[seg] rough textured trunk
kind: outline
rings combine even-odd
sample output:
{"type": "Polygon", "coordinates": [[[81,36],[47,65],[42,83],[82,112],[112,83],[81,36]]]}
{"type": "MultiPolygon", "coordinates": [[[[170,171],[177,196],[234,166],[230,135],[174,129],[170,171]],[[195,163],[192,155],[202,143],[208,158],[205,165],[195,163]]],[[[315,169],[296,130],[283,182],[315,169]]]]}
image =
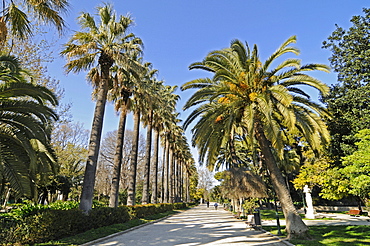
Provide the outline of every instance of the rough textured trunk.
{"type": "Polygon", "coordinates": [[[189,178],[190,174],[186,171],[185,173],[185,177],[186,191],[186,202],[190,202],[190,176],[189,178]]]}
{"type": "Polygon", "coordinates": [[[165,203],[165,185],[166,179],[165,181],[166,175],[166,164],[165,166],[166,160],[166,152],[167,154],[166,147],[166,136],[164,136],[164,146],[163,150],[162,167],[161,185],[161,203],[165,203]]]}
{"type": "Polygon", "coordinates": [[[284,178],[281,172],[276,163],[275,159],[271,150],[271,146],[270,142],[266,137],[264,133],[262,125],[261,125],[258,120],[255,124],[255,130],[256,138],[258,142],[261,149],[262,154],[270,174],[270,177],[275,191],[280,201],[286,221],[286,228],[288,235],[288,239],[299,238],[308,238],[310,237],[308,233],[309,229],[305,224],[297,212],[294,206],[289,192],[286,186],[284,178]]]}
{"type": "Polygon", "coordinates": [[[184,201],[183,192],[183,167],[182,162],[179,162],[179,180],[178,178],[179,196],[180,202],[183,201],[184,201]]]}
{"type": "Polygon", "coordinates": [[[169,159],[169,201],[170,203],[174,203],[174,180],[175,176],[174,167],[174,155],[173,150],[174,149],[170,148],[169,159]]]}
{"type": "Polygon", "coordinates": [[[152,110],[149,114],[149,116],[147,128],[146,145],[145,159],[144,170],[144,176],[143,191],[142,204],[148,204],[149,202],[149,195],[150,175],[150,161],[151,157],[152,139],[152,110]]]}
{"type": "Polygon", "coordinates": [[[106,65],[101,68],[102,73],[101,78],[101,82],[99,86],[95,108],[94,113],[93,121],[91,130],[88,151],[88,155],[83,182],[79,208],[86,213],[92,208],[92,202],[94,194],[94,188],[96,172],[102,132],[103,122],[104,117],[108,86],[109,68],[110,66],[106,65]]]}
{"type": "Polygon", "coordinates": [[[123,153],[124,136],[125,132],[126,120],[126,110],[122,110],[120,114],[119,124],[118,127],[116,144],[113,168],[112,181],[112,185],[110,193],[109,207],[117,207],[119,202],[119,188],[121,172],[123,153]]]}
{"type": "Polygon", "coordinates": [[[165,203],[169,203],[169,168],[170,164],[169,157],[169,140],[167,135],[166,137],[166,143],[165,150],[166,148],[165,155],[165,164],[164,162],[165,168],[165,174],[164,191],[164,201],[165,203]]]}
{"type": "Polygon", "coordinates": [[[154,131],[154,143],[153,156],[152,171],[153,175],[152,186],[152,192],[151,203],[156,204],[154,203],[158,203],[158,165],[159,145],[159,131],[160,130],[156,129],[154,131]]]}
{"type": "Polygon", "coordinates": [[[133,129],[134,140],[132,145],[130,166],[129,175],[128,180],[129,178],[128,187],[128,194],[127,205],[135,205],[136,203],[136,186],[137,164],[138,152],[139,138],[140,116],[140,112],[141,111],[137,110],[134,113],[134,131],[133,129]]]}

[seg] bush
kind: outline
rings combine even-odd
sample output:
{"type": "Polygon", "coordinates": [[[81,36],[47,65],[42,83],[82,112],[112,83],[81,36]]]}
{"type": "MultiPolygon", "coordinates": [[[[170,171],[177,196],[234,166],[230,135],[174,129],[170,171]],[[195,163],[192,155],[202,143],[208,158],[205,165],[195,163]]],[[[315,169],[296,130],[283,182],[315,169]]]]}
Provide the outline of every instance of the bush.
{"type": "Polygon", "coordinates": [[[125,206],[121,206],[121,207],[114,208],[108,207],[104,207],[93,209],[90,211],[88,217],[91,228],[96,228],[100,227],[119,223],[123,223],[128,221],[132,218],[131,217],[129,213],[129,209],[125,206]]]}
{"type": "Polygon", "coordinates": [[[0,245],[11,244],[31,244],[55,240],[80,233],[92,229],[115,224],[127,222],[135,218],[142,218],[169,211],[186,208],[190,205],[185,203],[165,204],[154,204],[130,206],[121,206],[117,208],[101,207],[93,208],[87,215],[78,209],[78,203],[74,202],[59,202],[48,205],[40,205],[26,204],[1,217],[0,215],[0,245]]]}

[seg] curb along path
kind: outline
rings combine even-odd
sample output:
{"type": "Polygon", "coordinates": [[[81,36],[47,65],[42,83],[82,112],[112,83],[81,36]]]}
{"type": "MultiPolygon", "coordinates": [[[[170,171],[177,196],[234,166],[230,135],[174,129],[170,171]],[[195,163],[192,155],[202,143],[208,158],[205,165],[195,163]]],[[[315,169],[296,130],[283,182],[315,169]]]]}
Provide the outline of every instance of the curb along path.
{"type": "Polygon", "coordinates": [[[212,205],[208,209],[205,205],[201,205],[151,224],[147,224],[136,229],[127,232],[119,233],[115,236],[111,236],[95,242],[84,244],[85,245],[112,246],[139,246],[144,245],[173,246],[193,246],[204,245],[209,246],[224,245],[231,245],[235,246],[244,245],[287,246],[284,242],[268,233],[248,228],[246,224],[242,221],[235,219],[230,212],[224,211],[221,207],[216,211],[212,205]]]}

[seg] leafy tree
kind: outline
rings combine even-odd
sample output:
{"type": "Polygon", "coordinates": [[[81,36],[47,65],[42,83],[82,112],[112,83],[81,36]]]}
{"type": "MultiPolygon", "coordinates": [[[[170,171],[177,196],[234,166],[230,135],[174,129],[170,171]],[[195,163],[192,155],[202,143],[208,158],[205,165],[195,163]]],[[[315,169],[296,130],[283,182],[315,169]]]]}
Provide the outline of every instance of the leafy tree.
{"type": "Polygon", "coordinates": [[[82,183],[83,175],[83,163],[87,157],[88,130],[84,129],[83,124],[67,122],[63,124],[59,124],[57,128],[53,130],[52,141],[53,147],[58,158],[58,163],[60,167],[58,174],[56,178],[58,188],[62,193],[64,201],[68,199],[69,193],[73,190],[73,198],[76,199],[77,194],[80,194],[79,188],[82,183]]]}
{"type": "Polygon", "coordinates": [[[193,128],[193,145],[197,146],[200,152],[200,161],[204,160],[207,155],[207,163],[212,164],[216,159],[221,148],[228,146],[234,156],[233,143],[236,135],[244,135],[252,148],[257,143],[263,157],[263,162],[267,167],[272,183],[281,203],[287,222],[287,228],[288,236],[292,238],[308,236],[308,228],[299,216],[294,206],[283,177],[278,167],[276,157],[282,158],[286,141],[285,136],[289,133],[304,137],[308,146],[318,153],[322,143],[326,143],[330,138],[322,118],[324,116],[330,117],[324,107],[311,101],[309,96],[301,87],[307,86],[317,90],[324,95],[328,93],[329,89],[324,83],[304,73],[316,70],[329,72],[327,66],[320,64],[301,65],[300,59],[288,59],[283,61],[273,69],[269,68],[276,59],[287,53],[299,54],[299,50],[288,45],[296,41],[296,37],[292,36],[286,41],[263,63],[259,60],[258,49],[256,45],[251,49],[238,40],[233,40],[230,47],[210,52],[203,61],[191,64],[189,69],[200,69],[214,73],[212,78],[197,79],[183,84],[182,89],[198,88],[183,108],[197,107],[189,116],[185,123],[186,127],[199,117],[200,119],[193,128]]]}
{"type": "Polygon", "coordinates": [[[349,195],[358,197],[360,201],[370,207],[370,178],[369,174],[370,168],[370,129],[365,129],[360,131],[355,136],[359,141],[355,143],[358,148],[352,155],[349,155],[342,158],[343,163],[343,167],[333,167],[331,162],[326,156],[315,162],[306,163],[302,168],[299,175],[294,181],[295,188],[303,189],[304,185],[309,185],[310,187],[317,186],[321,188],[320,196],[326,199],[333,200],[341,199],[349,195]]]}
{"type": "Polygon", "coordinates": [[[93,16],[88,13],[82,13],[79,18],[79,23],[84,31],[76,32],[65,46],[61,54],[66,56],[68,60],[65,67],[68,72],[77,72],[93,68],[90,72],[89,77],[96,88],[96,104],[90,138],[88,154],[88,159],[86,163],[86,167],[80,203],[80,209],[86,212],[91,209],[94,189],[94,184],[102,130],[105,108],[109,86],[110,76],[110,69],[116,62],[123,66],[133,66],[137,63],[132,59],[133,52],[140,51],[141,40],[135,38],[133,34],[127,32],[128,28],[133,25],[133,21],[130,16],[119,16],[117,21],[113,7],[105,3],[105,5],[97,8],[100,20],[100,22],[96,23],[93,16]]]}
{"type": "Polygon", "coordinates": [[[343,163],[344,167],[340,171],[341,174],[344,175],[344,180],[348,181],[348,194],[358,197],[369,207],[370,207],[370,149],[370,129],[365,129],[360,131],[354,136],[360,140],[360,141],[356,143],[359,149],[351,155],[343,157],[343,163]]]}
{"type": "Polygon", "coordinates": [[[329,149],[329,153],[334,160],[336,165],[340,166],[342,157],[352,154],[356,149],[355,143],[357,140],[354,136],[359,130],[363,129],[370,128],[370,87],[369,83],[370,79],[370,48],[368,44],[370,37],[369,27],[370,19],[370,9],[364,8],[363,10],[364,16],[353,16],[351,20],[352,26],[347,30],[336,25],[336,29],[323,44],[323,48],[331,50],[332,54],[329,60],[334,71],[338,73],[338,84],[332,85],[329,95],[324,98],[324,102],[328,105],[328,108],[332,114],[332,119],[328,121],[328,128],[332,136],[332,140],[329,149]]]}

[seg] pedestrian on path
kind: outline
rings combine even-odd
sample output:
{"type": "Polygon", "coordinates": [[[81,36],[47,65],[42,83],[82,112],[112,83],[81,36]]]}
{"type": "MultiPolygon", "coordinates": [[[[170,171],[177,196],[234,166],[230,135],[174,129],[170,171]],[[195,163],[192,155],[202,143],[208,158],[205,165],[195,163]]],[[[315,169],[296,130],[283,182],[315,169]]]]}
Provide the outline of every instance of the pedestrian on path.
{"type": "Polygon", "coordinates": [[[216,201],[214,204],[215,209],[216,211],[218,207],[218,203],[216,201]]]}
{"type": "Polygon", "coordinates": [[[209,208],[209,201],[207,201],[207,208],[209,208]]]}

